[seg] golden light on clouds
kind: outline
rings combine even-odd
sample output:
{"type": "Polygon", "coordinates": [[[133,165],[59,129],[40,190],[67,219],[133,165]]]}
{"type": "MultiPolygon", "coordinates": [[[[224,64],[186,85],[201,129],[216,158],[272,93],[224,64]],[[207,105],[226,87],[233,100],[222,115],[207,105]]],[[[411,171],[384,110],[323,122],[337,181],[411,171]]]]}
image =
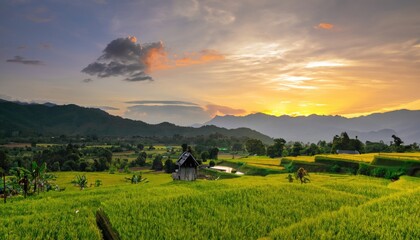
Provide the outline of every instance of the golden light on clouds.
{"type": "Polygon", "coordinates": [[[176,55],[170,55],[164,47],[162,42],[160,42],[160,46],[150,50],[143,61],[147,67],[146,72],[149,73],[161,70],[165,70],[172,69],[180,67],[185,67],[193,65],[206,64],[214,61],[218,61],[226,59],[224,55],[215,50],[203,50],[199,52],[195,52],[185,53],[180,56],[176,55]]]}
{"type": "Polygon", "coordinates": [[[334,61],[316,61],[307,63],[305,67],[307,68],[311,68],[328,67],[337,67],[348,66],[349,64],[342,61],[336,61],[332,60],[334,61]]]}
{"type": "Polygon", "coordinates": [[[184,56],[175,60],[175,66],[177,67],[181,67],[199,64],[203,64],[208,63],[214,61],[223,60],[225,59],[224,55],[223,55],[215,50],[204,50],[200,52],[186,53],[184,56]]]}
{"type": "Polygon", "coordinates": [[[317,29],[332,30],[335,26],[333,24],[329,23],[320,23],[316,26],[314,27],[317,29]]]}
{"type": "Polygon", "coordinates": [[[137,42],[137,38],[134,36],[128,36],[128,38],[131,42],[136,43],[137,42]]]}

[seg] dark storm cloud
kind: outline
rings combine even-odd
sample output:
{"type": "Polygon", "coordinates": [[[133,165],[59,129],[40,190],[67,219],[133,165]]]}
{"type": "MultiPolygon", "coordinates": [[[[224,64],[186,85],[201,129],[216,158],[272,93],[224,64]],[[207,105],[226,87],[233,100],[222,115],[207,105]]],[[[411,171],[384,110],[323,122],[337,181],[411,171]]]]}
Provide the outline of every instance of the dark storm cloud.
{"type": "Polygon", "coordinates": [[[139,81],[154,80],[146,73],[152,63],[151,59],[155,53],[163,52],[163,44],[160,42],[145,44],[142,45],[135,42],[138,40],[134,37],[128,37],[126,38],[119,38],[110,42],[103,51],[103,54],[94,62],[85,67],[82,71],[84,73],[101,78],[112,77],[124,77],[124,80],[132,82],[139,81]]]}
{"type": "Polygon", "coordinates": [[[38,60],[27,60],[23,57],[19,56],[16,56],[12,59],[7,59],[6,62],[17,63],[23,64],[26,65],[44,65],[44,63],[42,61],[38,60]]]}
{"type": "Polygon", "coordinates": [[[157,101],[145,100],[142,100],[138,101],[131,101],[125,102],[129,104],[146,105],[174,105],[191,106],[198,106],[197,104],[189,102],[181,101],[157,101]]]}

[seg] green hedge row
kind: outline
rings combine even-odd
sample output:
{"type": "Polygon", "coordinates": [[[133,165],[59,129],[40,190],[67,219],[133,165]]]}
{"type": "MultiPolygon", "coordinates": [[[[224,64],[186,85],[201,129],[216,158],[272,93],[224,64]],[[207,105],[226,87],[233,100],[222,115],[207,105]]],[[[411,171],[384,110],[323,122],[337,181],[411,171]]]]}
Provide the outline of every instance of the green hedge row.
{"type": "Polygon", "coordinates": [[[405,175],[409,175],[409,169],[402,167],[394,167],[384,166],[372,165],[364,163],[360,163],[359,170],[358,168],[357,174],[369,176],[380,177],[390,179],[398,179],[400,176],[405,175]]]}
{"type": "Polygon", "coordinates": [[[371,165],[393,166],[397,166],[412,167],[419,166],[420,168],[420,161],[415,159],[410,158],[392,157],[379,155],[375,155],[371,165]]]}
{"type": "Polygon", "coordinates": [[[358,169],[359,167],[359,162],[350,160],[348,159],[333,158],[324,156],[316,156],[315,159],[315,163],[319,163],[331,165],[335,165],[340,167],[341,168],[358,169]]]}

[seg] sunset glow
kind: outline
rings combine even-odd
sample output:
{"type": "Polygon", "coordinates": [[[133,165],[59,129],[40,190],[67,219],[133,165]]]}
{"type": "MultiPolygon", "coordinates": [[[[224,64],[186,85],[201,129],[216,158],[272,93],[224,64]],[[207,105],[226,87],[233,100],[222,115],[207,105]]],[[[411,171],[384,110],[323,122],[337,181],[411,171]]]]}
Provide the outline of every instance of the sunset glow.
{"type": "Polygon", "coordinates": [[[5,1],[1,3],[0,27],[2,48],[0,67],[0,99],[36,102],[72,103],[88,107],[103,106],[109,113],[152,123],[174,120],[177,125],[188,125],[205,122],[217,115],[245,115],[260,112],[273,115],[307,115],[314,114],[354,116],[405,108],[420,109],[418,89],[420,89],[420,28],[420,4],[415,1],[383,1],[359,2],[324,1],[314,2],[288,0],[284,1],[208,1],[187,0],[183,1],[143,1],[122,2],[104,1],[100,4],[94,1],[76,3],[54,2],[43,5],[35,1],[5,1]],[[160,102],[159,106],[126,103],[134,101],[160,102]],[[186,102],[191,104],[169,104],[176,102],[186,102]]]}

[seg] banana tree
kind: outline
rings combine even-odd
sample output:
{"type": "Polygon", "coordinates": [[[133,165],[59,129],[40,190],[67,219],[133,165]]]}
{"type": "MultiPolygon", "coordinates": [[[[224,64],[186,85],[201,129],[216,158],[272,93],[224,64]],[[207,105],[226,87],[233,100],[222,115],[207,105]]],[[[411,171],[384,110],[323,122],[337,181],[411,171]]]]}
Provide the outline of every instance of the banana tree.
{"type": "Polygon", "coordinates": [[[42,163],[38,165],[36,161],[33,161],[32,164],[31,174],[32,180],[34,183],[34,191],[35,193],[38,188],[38,194],[39,192],[39,186],[43,192],[45,184],[46,185],[49,185],[49,180],[54,180],[55,178],[55,176],[51,174],[47,173],[47,166],[45,162],[42,163]]]}
{"type": "Polygon", "coordinates": [[[88,181],[86,176],[84,175],[76,175],[76,178],[71,182],[73,183],[81,188],[79,189],[82,190],[86,187],[87,187],[88,181]]]}

